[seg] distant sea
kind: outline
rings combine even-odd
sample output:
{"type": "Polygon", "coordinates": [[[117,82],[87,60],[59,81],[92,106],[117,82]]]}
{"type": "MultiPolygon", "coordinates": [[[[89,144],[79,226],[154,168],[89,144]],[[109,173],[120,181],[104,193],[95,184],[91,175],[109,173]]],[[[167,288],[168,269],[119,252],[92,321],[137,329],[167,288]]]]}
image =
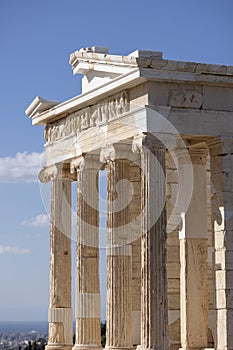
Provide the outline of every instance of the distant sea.
{"type": "Polygon", "coordinates": [[[0,333],[27,333],[48,334],[48,323],[47,321],[27,322],[1,322],[0,320],[0,333]]]}

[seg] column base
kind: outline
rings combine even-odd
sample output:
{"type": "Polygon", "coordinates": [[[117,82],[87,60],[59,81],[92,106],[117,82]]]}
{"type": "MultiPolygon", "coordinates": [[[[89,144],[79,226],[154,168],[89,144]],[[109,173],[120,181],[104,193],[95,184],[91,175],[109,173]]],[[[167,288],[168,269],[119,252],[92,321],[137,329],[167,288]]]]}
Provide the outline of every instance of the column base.
{"type": "Polygon", "coordinates": [[[47,346],[46,344],[45,350],[70,350],[72,349],[72,345],[56,344],[48,344],[47,346]]]}
{"type": "Polygon", "coordinates": [[[191,347],[188,348],[184,347],[186,348],[181,348],[178,350],[215,350],[215,348],[208,348],[198,347],[192,348],[194,347],[190,348],[191,347]]]}
{"type": "Polygon", "coordinates": [[[72,350],[103,350],[103,348],[102,347],[95,344],[88,344],[86,345],[82,344],[78,345],[80,344],[75,344],[72,348],[72,350]]]}
{"type": "Polygon", "coordinates": [[[135,347],[105,347],[104,350],[135,350],[135,347]]]}
{"type": "Polygon", "coordinates": [[[136,350],[162,350],[161,347],[158,346],[157,348],[157,346],[152,348],[145,348],[140,345],[139,344],[136,348],[136,350]]]}

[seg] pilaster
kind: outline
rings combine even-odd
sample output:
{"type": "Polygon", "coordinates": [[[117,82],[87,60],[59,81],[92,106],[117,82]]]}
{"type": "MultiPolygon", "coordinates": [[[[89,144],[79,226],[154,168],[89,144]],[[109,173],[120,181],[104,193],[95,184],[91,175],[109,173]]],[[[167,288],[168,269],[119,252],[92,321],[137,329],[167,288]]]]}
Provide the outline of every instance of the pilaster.
{"type": "Polygon", "coordinates": [[[78,189],[77,204],[77,238],[76,253],[77,257],[76,264],[76,296],[75,300],[76,304],[75,310],[76,326],[76,341],[73,349],[101,349],[100,320],[100,297],[99,274],[99,235],[98,224],[99,220],[98,213],[98,177],[99,163],[94,155],[86,155],[86,156],[77,158],[71,161],[71,172],[77,172],[78,189]]]}
{"type": "Polygon", "coordinates": [[[179,206],[182,223],[179,234],[180,242],[180,292],[181,314],[181,348],[186,350],[207,348],[208,340],[208,301],[207,278],[207,245],[208,241],[207,236],[207,201],[206,178],[206,162],[207,150],[198,149],[182,150],[178,156],[179,162],[179,182],[187,181],[188,176],[187,171],[189,165],[192,165],[193,171],[193,178],[188,179],[191,191],[190,202],[185,210],[181,193],[179,206]]]}
{"type": "Polygon", "coordinates": [[[166,259],[166,204],[165,157],[165,147],[158,139],[149,134],[143,134],[136,138],[133,143],[133,151],[141,153],[141,169],[142,173],[141,184],[141,196],[142,200],[141,207],[143,213],[142,220],[142,245],[141,256],[142,280],[141,311],[141,345],[137,348],[142,349],[149,349],[168,350],[168,326],[167,303],[166,259]]]}
{"type": "Polygon", "coordinates": [[[179,227],[178,227],[180,218],[179,214],[178,203],[179,181],[178,177],[177,160],[175,156],[172,152],[173,148],[171,152],[166,152],[166,176],[167,198],[166,204],[167,218],[167,239],[166,243],[167,253],[167,260],[166,264],[167,272],[167,282],[168,304],[168,313],[169,335],[169,342],[170,350],[177,350],[180,346],[180,256],[179,227]]]}
{"type": "Polygon", "coordinates": [[[51,186],[51,202],[50,225],[50,303],[48,315],[49,329],[47,350],[71,349],[73,343],[72,324],[72,312],[71,289],[71,215],[72,211],[71,206],[71,182],[73,179],[66,164],[59,164],[42,169],[39,175],[40,181],[45,182],[52,181],[51,186]]]}
{"type": "Polygon", "coordinates": [[[216,296],[217,322],[217,350],[224,349],[229,350],[233,348],[233,334],[232,330],[233,318],[233,240],[233,155],[233,137],[216,139],[208,143],[210,155],[211,185],[212,195],[211,201],[212,213],[212,224],[214,232],[215,266],[216,296]]]}

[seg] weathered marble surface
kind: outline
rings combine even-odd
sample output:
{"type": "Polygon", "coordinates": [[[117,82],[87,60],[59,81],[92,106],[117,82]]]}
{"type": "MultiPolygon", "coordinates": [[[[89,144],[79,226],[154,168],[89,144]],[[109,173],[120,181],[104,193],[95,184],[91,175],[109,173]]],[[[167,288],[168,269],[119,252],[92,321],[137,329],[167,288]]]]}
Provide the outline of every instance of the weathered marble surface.
{"type": "Polygon", "coordinates": [[[70,215],[71,181],[75,180],[73,174],[78,168],[78,194],[79,232],[77,248],[76,348],[100,348],[100,307],[98,259],[98,191],[92,191],[96,186],[96,178],[100,169],[107,166],[109,174],[108,183],[108,237],[107,266],[107,348],[131,349],[134,343],[141,349],[178,350],[201,350],[206,347],[229,350],[233,349],[232,317],[233,263],[233,210],[232,206],[233,176],[232,148],[233,112],[233,67],[162,59],[162,52],[138,50],[126,56],[110,55],[107,48],[94,47],[78,50],[70,56],[70,61],[74,74],[83,73],[82,94],[62,103],[36,98],[26,111],[34,125],[45,125],[45,151],[46,163],[39,177],[42,182],[52,181],[51,214],[51,254],[49,326],[49,339],[48,350],[71,348],[72,344],[71,324],[72,320],[71,298],[70,229],[70,215]],[[183,146],[189,155],[189,164],[192,171],[187,174],[186,158],[180,163],[178,154],[183,146]],[[116,195],[116,184],[124,174],[130,185],[116,195]],[[127,194],[130,187],[134,192],[124,209],[116,210],[122,203],[128,200],[127,194]],[[178,208],[177,193],[182,196],[185,204],[178,208]],[[209,152],[210,166],[206,168],[205,164],[207,152],[209,152]],[[90,161],[89,171],[85,168],[87,157],[90,161]],[[169,159],[172,153],[175,159],[169,159]]]}

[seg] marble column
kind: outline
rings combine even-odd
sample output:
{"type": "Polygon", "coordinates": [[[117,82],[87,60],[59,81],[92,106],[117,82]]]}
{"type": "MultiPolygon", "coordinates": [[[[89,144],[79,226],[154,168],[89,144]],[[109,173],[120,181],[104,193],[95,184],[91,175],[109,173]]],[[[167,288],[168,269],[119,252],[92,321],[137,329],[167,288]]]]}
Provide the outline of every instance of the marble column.
{"type": "Polygon", "coordinates": [[[76,304],[75,308],[76,328],[76,341],[73,349],[101,349],[100,304],[99,266],[99,232],[98,225],[99,221],[98,200],[98,176],[99,164],[94,156],[88,155],[84,158],[82,156],[71,161],[71,172],[77,171],[78,190],[77,207],[77,241],[76,280],[76,296],[75,300],[76,304]]]}
{"type": "Polygon", "coordinates": [[[140,327],[141,305],[141,220],[140,222],[141,216],[141,170],[136,161],[130,163],[130,182],[133,188],[133,194],[132,199],[129,205],[129,212],[130,230],[132,234],[132,286],[131,291],[132,289],[132,337],[134,346],[140,344],[140,327]]]}
{"type": "Polygon", "coordinates": [[[165,147],[158,139],[149,134],[144,134],[134,139],[133,144],[133,152],[141,152],[141,167],[142,171],[141,186],[142,191],[141,194],[142,201],[141,205],[142,215],[142,236],[141,240],[142,244],[141,256],[142,272],[141,317],[141,344],[138,349],[147,349],[168,350],[168,327],[167,304],[166,254],[166,189],[165,166],[165,147]]]}
{"type": "Polygon", "coordinates": [[[71,184],[72,178],[68,168],[64,165],[55,165],[50,167],[42,169],[39,175],[40,182],[47,182],[51,180],[51,202],[50,225],[50,303],[48,315],[48,319],[49,325],[47,350],[60,349],[71,349],[73,344],[72,323],[71,279],[71,215],[72,211],[71,204],[71,184]]]}
{"type": "Polygon", "coordinates": [[[101,153],[102,162],[107,162],[108,176],[108,210],[107,233],[107,306],[106,329],[106,349],[132,349],[132,319],[131,286],[132,264],[132,249],[129,238],[129,233],[127,229],[128,219],[128,206],[127,189],[121,180],[130,181],[129,173],[130,162],[126,159],[114,159],[115,151],[111,145],[107,151],[105,148],[105,154],[101,153]]]}
{"type": "Polygon", "coordinates": [[[181,319],[181,349],[202,349],[207,347],[208,342],[207,338],[208,332],[208,301],[207,278],[207,204],[206,163],[207,150],[197,149],[193,149],[180,151],[179,158],[179,167],[178,172],[180,184],[187,183],[191,192],[189,205],[185,209],[187,192],[183,193],[180,189],[179,208],[182,222],[179,234],[180,242],[180,285],[181,319]],[[193,172],[193,178],[189,177],[188,170],[189,166],[192,166],[193,172]]]}
{"type": "Polygon", "coordinates": [[[211,197],[212,214],[212,224],[214,232],[215,266],[216,300],[217,318],[217,341],[216,350],[224,349],[228,350],[233,349],[233,137],[219,139],[209,142],[210,160],[212,199],[211,197]]]}

